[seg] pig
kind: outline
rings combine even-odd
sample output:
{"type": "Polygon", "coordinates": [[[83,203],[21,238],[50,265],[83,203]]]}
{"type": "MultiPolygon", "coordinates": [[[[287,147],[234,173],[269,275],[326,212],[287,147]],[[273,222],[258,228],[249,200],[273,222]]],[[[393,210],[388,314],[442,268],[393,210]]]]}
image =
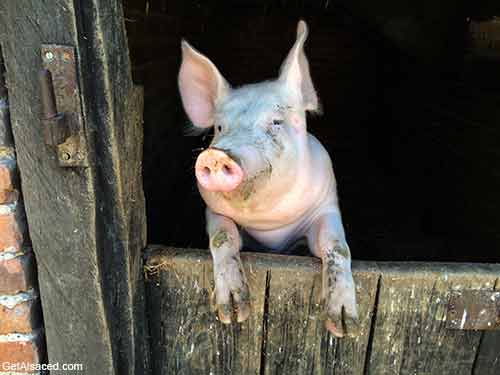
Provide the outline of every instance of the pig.
{"type": "Polygon", "coordinates": [[[319,112],[319,100],[312,81],[304,47],[309,32],[305,21],[298,21],[296,40],[283,63],[277,79],[233,88],[209,59],[182,40],[182,59],[178,79],[178,83],[184,110],[195,128],[201,131],[214,127],[214,137],[209,147],[199,154],[194,166],[199,191],[206,204],[206,225],[213,262],[216,310],[220,321],[226,324],[245,321],[251,313],[251,298],[240,254],[244,238],[248,237],[265,248],[281,253],[300,239],[306,239],[311,252],[322,260],[322,296],[324,303],[326,328],[337,337],[356,335],[359,327],[354,281],[351,270],[351,257],[342,222],[336,189],[336,182],[329,154],[318,140],[306,130],[306,112],[319,112]]]}

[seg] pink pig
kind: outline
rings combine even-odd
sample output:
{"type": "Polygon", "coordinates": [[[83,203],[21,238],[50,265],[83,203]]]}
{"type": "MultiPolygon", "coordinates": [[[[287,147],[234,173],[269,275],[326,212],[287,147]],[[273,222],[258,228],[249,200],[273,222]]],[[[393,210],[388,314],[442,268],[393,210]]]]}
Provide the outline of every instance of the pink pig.
{"type": "Polygon", "coordinates": [[[319,141],[306,130],[306,111],[318,111],[318,98],[310,76],[308,62],[303,49],[309,29],[304,21],[299,21],[297,31],[297,39],[282,66],[278,79],[232,88],[211,61],[191,47],[186,41],[182,42],[182,63],[179,75],[179,86],[184,108],[195,127],[203,129],[215,126],[215,135],[210,146],[198,156],[195,168],[199,191],[207,205],[206,213],[207,227],[214,266],[215,294],[219,319],[224,323],[231,323],[234,315],[238,323],[245,321],[251,313],[249,289],[239,253],[242,245],[242,235],[248,235],[264,246],[275,251],[282,251],[301,238],[306,237],[312,253],[322,259],[322,290],[327,316],[325,326],[336,336],[355,335],[359,326],[354,282],[351,271],[351,258],[342,223],[336,190],[336,183],[329,155],[319,141]]]}

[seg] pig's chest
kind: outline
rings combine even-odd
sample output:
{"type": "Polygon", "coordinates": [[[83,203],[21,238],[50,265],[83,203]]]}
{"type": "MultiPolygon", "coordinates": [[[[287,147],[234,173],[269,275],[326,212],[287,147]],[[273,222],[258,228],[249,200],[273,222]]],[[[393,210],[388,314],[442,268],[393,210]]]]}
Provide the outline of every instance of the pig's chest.
{"type": "Polygon", "coordinates": [[[284,196],[280,196],[278,204],[268,197],[272,194],[261,193],[253,199],[239,202],[226,199],[222,194],[202,192],[202,195],[209,208],[216,213],[230,218],[244,230],[251,237],[256,241],[245,241],[246,246],[257,249],[264,247],[269,250],[280,252],[288,248],[305,235],[313,223],[321,213],[323,209],[331,204],[332,199],[332,187],[330,182],[321,181],[321,183],[313,184],[314,188],[300,188],[290,189],[284,196]]]}
{"type": "Polygon", "coordinates": [[[265,235],[259,235],[260,232],[267,233],[273,233],[271,242],[279,238],[279,242],[289,237],[294,237],[295,233],[299,231],[308,224],[317,208],[318,204],[324,201],[318,192],[311,192],[307,195],[303,193],[302,189],[294,189],[276,198],[276,192],[261,192],[250,199],[244,199],[245,197],[228,197],[221,193],[201,192],[204,199],[209,208],[214,212],[232,219],[237,224],[262,242],[267,242],[265,235]]]}
{"type": "Polygon", "coordinates": [[[304,219],[277,229],[264,231],[256,230],[248,228],[244,228],[244,232],[248,235],[243,237],[245,246],[252,250],[267,250],[272,252],[287,253],[291,253],[296,245],[300,244],[307,231],[312,223],[312,219],[304,218],[304,219]]]}

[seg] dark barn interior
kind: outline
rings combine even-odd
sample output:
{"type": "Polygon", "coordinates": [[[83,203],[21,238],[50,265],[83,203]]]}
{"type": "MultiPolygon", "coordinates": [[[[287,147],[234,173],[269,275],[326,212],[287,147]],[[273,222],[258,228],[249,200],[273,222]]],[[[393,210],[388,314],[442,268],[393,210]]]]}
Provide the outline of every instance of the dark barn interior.
{"type": "Polygon", "coordinates": [[[238,85],[274,78],[295,37],[296,22],[302,17],[309,23],[310,34],[306,49],[314,82],[322,103],[324,115],[308,119],[309,130],[325,145],[333,159],[344,222],[353,258],[367,260],[393,260],[499,262],[500,186],[500,78],[499,59],[492,50],[475,48],[470,24],[480,19],[468,18],[466,10],[446,1],[428,8],[420,4],[404,17],[375,16],[375,5],[354,2],[348,7],[333,1],[171,1],[124,0],[125,16],[134,80],[145,88],[145,134],[143,174],[148,216],[148,242],[184,247],[207,248],[207,241],[204,228],[204,204],[196,189],[193,167],[197,155],[210,141],[210,136],[196,137],[183,136],[187,121],[177,90],[177,75],[180,62],[180,41],[183,37],[212,60],[231,84],[238,85]]]}

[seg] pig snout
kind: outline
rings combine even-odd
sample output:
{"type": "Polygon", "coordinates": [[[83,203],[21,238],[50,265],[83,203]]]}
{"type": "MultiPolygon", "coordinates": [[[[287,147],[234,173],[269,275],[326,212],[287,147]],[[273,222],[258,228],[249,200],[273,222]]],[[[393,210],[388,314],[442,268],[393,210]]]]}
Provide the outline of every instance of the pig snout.
{"type": "Polygon", "coordinates": [[[212,148],[209,148],[201,153],[198,157],[196,162],[195,169],[196,178],[201,186],[205,189],[209,191],[230,192],[236,189],[240,185],[244,178],[244,173],[242,168],[228,154],[221,150],[212,148]]]}

